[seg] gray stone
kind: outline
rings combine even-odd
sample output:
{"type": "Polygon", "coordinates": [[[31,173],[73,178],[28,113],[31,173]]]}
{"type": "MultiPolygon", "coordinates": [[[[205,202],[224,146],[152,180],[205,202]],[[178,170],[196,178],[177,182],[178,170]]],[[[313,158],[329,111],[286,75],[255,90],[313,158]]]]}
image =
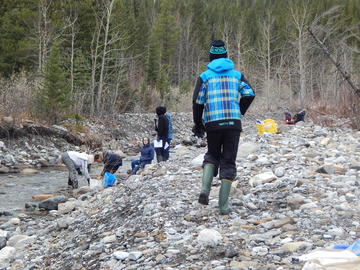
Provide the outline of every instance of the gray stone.
{"type": "Polygon", "coordinates": [[[61,203],[65,202],[67,201],[67,197],[63,196],[65,195],[61,195],[59,196],[53,197],[40,202],[38,206],[39,206],[40,209],[51,210],[58,210],[58,204],[61,203]]]}
{"type": "Polygon", "coordinates": [[[140,259],[143,255],[143,253],[139,251],[132,251],[134,252],[130,252],[128,258],[128,259],[132,261],[136,261],[140,259]]]}
{"type": "Polygon", "coordinates": [[[1,237],[0,235],[0,250],[6,246],[7,242],[7,241],[6,237],[1,237]]]}

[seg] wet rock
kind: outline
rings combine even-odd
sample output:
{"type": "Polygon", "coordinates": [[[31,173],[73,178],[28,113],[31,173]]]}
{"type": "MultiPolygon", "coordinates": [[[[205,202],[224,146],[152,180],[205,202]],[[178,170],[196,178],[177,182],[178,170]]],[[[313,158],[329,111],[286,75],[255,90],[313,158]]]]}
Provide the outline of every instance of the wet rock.
{"type": "Polygon", "coordinates": [[[201,230],[197,238],[198,243],[204,246],[214,247],[218,245],[222,239],[222,238],[221,234],[217,231],[212,229],[205,229],[201,230]]]}
{"type": "Polygon", "coordinates": [[[9,173],[9,168],[2,165],[0,165],[0,174],[5,174],[9,173]]]}
{"type": "Polygon", "coordinates": [[[58,210],[58,204],[67,201],[67,197],[63,196],[65,195],[61,195],[59,196],[55,196],[57,197],[50,198],[39,203],[39,205],[38,205],[40,209],[51,210],[58,210]]]}
{"type": "Polygon", "coordinates": [[[25,206],[24,206],[26,210],[31,211],[35,210],[38,206],[36,203],[30,202],[25,203],[25,206]]]}
{"type": "Polygon", "coordinates": [[[14,212],[13,211],[3,210],[5,211],[0,211],[0,216],[13,216],[14,214],[14,212]]]}

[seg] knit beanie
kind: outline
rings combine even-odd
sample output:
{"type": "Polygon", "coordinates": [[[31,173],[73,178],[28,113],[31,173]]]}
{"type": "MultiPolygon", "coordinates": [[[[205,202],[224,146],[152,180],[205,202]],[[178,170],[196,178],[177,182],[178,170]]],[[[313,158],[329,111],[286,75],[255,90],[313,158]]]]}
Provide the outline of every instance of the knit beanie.
{"type": "Polygon", "coordinates": [[[227,51],[225,45],[225,43],[221,40],[216,40],[212,42],[210,49],[209,55],[210,61],[215,60],[213,59],[223,58],[227,58],[227,51]]]}

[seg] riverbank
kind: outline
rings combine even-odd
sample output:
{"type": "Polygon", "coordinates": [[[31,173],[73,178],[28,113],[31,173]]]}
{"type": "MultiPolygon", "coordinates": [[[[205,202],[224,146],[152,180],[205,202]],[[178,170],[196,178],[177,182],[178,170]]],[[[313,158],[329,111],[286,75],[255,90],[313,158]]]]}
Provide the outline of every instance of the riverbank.
{"type": "Polygon", "coordinates": [[[218,179],[214,180],[209,207],[196,203],[200,189],[202,156],[207,149],[194,145],[179,145],[174,148],[169,162],[148,166],[140,175],[132,176],[115,187],[97,191],[89,190],[83,194],[77,194],[43,219],[37,219],[28,215],[22,215],[16,219],[0,225],[1,235],[5,235],[7,257],[2,262],[6,269],[188,269],[302,269],[297,257],[314,249],[329,246],[336,243],[351,243],[360,238],[359,208],[360,190],[360,132],[347,129],[324,128],[308,122],[292,126],[280,126],[281,134],[258,138],[253,122],[245,120],[237,161],[238,178],[233,187],[230,201],[233,212],[228,216],[219,216],[217,207],[218,179]]]}

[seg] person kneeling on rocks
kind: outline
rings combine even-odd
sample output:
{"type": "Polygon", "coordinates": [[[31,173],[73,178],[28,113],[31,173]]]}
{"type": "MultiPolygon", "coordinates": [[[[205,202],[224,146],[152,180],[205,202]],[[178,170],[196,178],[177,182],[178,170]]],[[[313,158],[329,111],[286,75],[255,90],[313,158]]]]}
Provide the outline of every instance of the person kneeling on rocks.
{"type": "Polygon", "coordinates": [[[137,172],[140,168],[144,168],[146,164],[151,164],[152,161],[154,157],[154,149],[152,145],[150,143],[149,138],[143,138],[143,146],[140,151],[141,157],[140,155],[140,159],[136,160],[132,160],[131,164],[132,170],[131,169],[131,174],[136,174],[137,172]]]}
{"type": "Polygon", "coordinates": [[[202,188],[199,197],[198,202],[206,205],[209,203],[209,196],[213,178],[217,173],[218,167],[220,170],[221,187],[219,193],[219,206],[220,214],[227,214],[231,211],[228,206],[228,199],[230,192],[232,183],[236,176],[236,160],[240,135],[242,129],[241,120],[241,115],[244,115],[255,97],[255,94],[250,85],[242,74],[234,69],[234,64],[231,60],[227,58],[227,51],[223,41],[218,40],[213,42],[210,51],[208,69],[199,76],[194,90],[193,101],[193,119],[195,125],[193,129],[194,135],[199,137],[203,137],[206,130],[208,150],[204,157],[203,168],[202,188]]]}
{"type": "Polygon", "coordinates": [[[89,185],[90,181],[90,178],[89,173],[91,165],[94,161],[94,157],[93,155],[89,155],[85,153],[81,153],[73,151],[70,151],[63,153],[61,157],[62,161],[66,166],[69,171],[68,184],[68,186],[74,188],[72,189],[76,189],[79,187],[77,178],[77,174],[82,175],[84,175],[84,177],[87,181],[89,185]]]}
{"type": "Polygon", "coordinates": [[[114,153],[108,152],[102,152],[95,155],[95,161],[98,162],[102,162],[104,163],[104,167],[101,173],[97,178],[100,179],[104,176],[105,172],[109,172],[113,174],[117,171],[120,166],[122,166],[122,157],[119,155],[114,153]]]}

